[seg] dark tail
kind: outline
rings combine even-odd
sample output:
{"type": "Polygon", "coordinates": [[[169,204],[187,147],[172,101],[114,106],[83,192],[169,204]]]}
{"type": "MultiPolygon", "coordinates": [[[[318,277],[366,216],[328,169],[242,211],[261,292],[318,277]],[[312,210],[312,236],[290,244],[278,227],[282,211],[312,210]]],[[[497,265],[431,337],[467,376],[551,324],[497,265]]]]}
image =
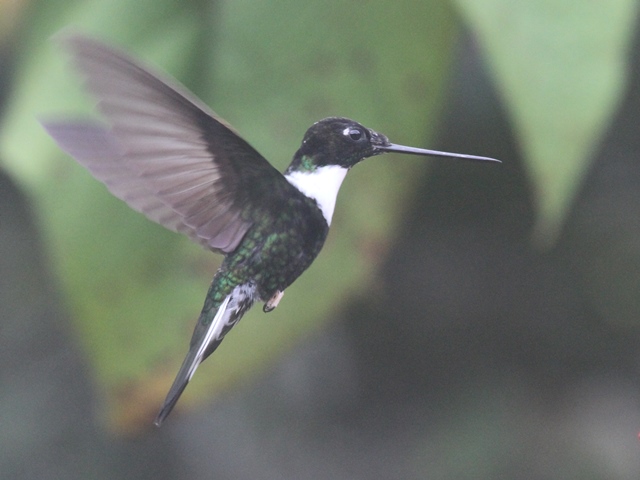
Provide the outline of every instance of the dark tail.
{"type": "Polygon", "coordinates": [[[228,331],[238,322],[254,302],[256,289],[255,284],[251,282],[246,284],[238,285],[228,294],[217,308],[213,298],[212,291],[216,289],[217,282],[214,278],[192,338],[189,351],[171,387],[163,405],[154,422],[156,426],[160,426],[172,410],[201,362],[211,354],[219,345],[228,331]],[[216,316],[211,317],[214,311],[216,316]]]}
{"type": "Polygon", "coordinates": [[[209,323],[207,317],[210,312],[205,309],[202,312],[191,343],[190,349],[166,397],[163,405],[154,422],[155,426],[160,426],[172,410],[201,362],[211,353],[216,349],[223,339],[223,335],[220,335],[221,327],[224,327],[227,308],[233,294],[229,294],[225,299],[217,310],[215,316],[209,323]],[[208,328],[202,332],[202,324],[208,324],[208,328]]]}

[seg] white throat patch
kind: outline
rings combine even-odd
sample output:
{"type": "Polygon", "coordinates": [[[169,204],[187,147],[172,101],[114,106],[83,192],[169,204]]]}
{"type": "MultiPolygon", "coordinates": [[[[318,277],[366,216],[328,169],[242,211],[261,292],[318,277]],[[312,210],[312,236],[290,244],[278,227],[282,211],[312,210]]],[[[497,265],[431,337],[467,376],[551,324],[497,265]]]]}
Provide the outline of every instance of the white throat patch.
{"type": "Polygon", "coordinates": [[[322,166],[311,172],[302,172],[298,171],[287,174],[285,178],[306,196],[315,200],[321,210],[328,225],[330,225],[336,202],[339,189],[348,171],[346,168],[336,165],[322,166]]]}

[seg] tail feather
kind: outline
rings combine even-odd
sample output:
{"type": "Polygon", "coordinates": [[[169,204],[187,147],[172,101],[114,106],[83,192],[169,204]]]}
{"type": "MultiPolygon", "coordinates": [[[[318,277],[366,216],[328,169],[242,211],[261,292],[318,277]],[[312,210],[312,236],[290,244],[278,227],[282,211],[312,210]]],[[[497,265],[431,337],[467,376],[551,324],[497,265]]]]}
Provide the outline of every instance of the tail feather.
{"type": "Polygon", "coordinates": [[[219,345],[228,331],[241,319],[243,315],[252,305],[255,299],[256,287],[252,282],[236,286],[224,299],[216,310],[215,304],[212,300],[217,283],[214,279],[190,344],[190,349],[168,393],[164,403],[154,422],[156,426],[160,426],[172,410],[201,362],[211,354],[219,345]],[[211,321],[210,315],[215,310],[215,315],[211,321]]]}
{"type": "Polygon", "coordinates": [[[189,351],[167,395],[163,405],[154,422],[156,426],[160,426],[173,409],[199,365],[205,359],[205,353],[209,354],[213,352],[221,342],[223,338],[220,334],[225,322],[223,322],[227,308],[232,295],[227,296],[218,309],[216,314],[205,333],[200,339],[193,342],[189,351]]]}

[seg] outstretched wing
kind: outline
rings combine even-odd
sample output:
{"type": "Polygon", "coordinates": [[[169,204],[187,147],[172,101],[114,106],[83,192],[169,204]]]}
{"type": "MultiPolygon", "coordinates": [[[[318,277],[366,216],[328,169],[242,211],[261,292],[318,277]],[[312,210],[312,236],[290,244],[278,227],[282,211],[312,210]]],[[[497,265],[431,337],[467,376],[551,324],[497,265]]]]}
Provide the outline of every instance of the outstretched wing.
{"type": "Polygon", "coordinates": [[[80,34],[62,37],[62,44],[72,54],[73,62],[85,78],[87,90],[98,100],[98,108],[109,124],[109,128],[90,122],[42,122],[45,128],[61,147],[83,165],[117,197],[127,202],[130,207],[172,230],[185,233],[195,241],[215,251],[226,253],[234,250],[253,222],[247,213],[261,205],[252,205],[252,190],[259,189],[261,194],[265,193],[258,183],[277,185],[287,183],[283,176],[227,124],[177,82],[164,78],[141,65],[124,53],[80,34]]]}

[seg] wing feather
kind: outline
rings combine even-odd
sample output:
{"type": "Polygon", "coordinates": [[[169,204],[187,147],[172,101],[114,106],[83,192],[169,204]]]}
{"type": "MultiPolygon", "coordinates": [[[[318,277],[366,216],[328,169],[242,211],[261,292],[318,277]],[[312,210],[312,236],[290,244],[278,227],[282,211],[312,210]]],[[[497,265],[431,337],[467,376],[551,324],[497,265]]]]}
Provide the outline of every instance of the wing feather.
{"type": "Polygon", "coordinates": [[[287,188],[288,184],[282,175],[227,124],[177,82],[163,77],[140,65],[124,53],[81,35],[72,35],[62,38],[63,45],[72,55],[73,62],[84,77],[87,90],[98,100],[98,108],[108,122],[109,129],[95,123],[77,122],[44,122],[45,128],[61,147],[83,165],[115,195],[149,218],[174,231],[184,233],[197,242],[213,250],[227,253],[234,250],[252,223],[251,215],[246,213],[261,208],[251,195],[252,190],[258,188],[263,195],[266,189],[257,186],[258,181],[273,182],[287,188]]]}

